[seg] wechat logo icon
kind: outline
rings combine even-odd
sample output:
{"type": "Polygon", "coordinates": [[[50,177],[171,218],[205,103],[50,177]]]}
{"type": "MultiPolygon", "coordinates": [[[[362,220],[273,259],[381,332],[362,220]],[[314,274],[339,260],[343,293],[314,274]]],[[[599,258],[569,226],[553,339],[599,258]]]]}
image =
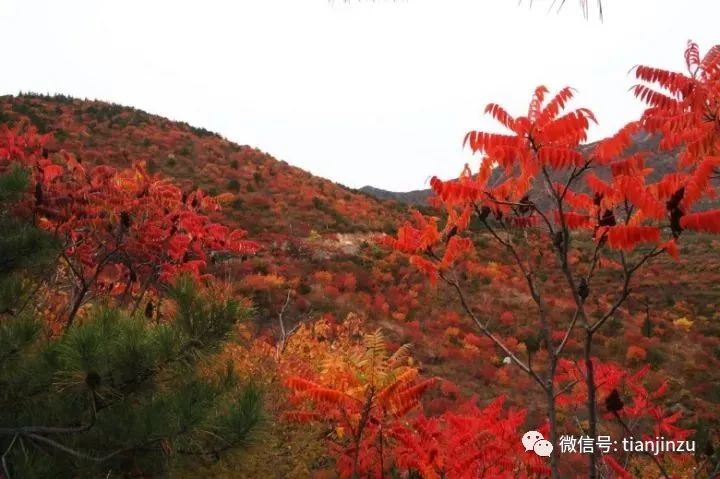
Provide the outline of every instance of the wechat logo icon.
{"type": "Polygon", "coordinates": [[[537,431],[527,431],[522,438],[522,443],[525,448],[525,451],[533,451],[539,456],[544,457],[548,457],[551,455],[553,448],[553,444],[549,441],[544,439],[543,435],[537,431]]]}

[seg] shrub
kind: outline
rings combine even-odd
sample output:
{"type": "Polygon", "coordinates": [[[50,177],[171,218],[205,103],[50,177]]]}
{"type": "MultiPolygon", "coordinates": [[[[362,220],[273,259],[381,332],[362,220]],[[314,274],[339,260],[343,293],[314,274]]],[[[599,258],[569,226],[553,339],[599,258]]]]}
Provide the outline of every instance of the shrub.
{"type": "Polygon", "coordinates": [[[240,190],[240,184],[238,180],[234,178],[228,181],[227,186],[227,187],[230,191],[237,192],[240,190]]]}

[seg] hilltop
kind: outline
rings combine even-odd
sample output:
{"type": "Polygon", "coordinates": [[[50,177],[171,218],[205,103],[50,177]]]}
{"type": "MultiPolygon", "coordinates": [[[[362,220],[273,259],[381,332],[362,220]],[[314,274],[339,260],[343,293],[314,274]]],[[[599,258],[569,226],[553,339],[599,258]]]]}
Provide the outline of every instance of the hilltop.
{"type": "Polygon", "coordinates": [[[11,126],[25,120],[36,126],[41,133],[52,133],[55,139],[49,147],[52,153],[63,149],[73,153],[83,162],[127,166],[136,161],[145,161],[149,171],[161,173],[174,178],[186,188],[198,187],[215,194],[228,192],[229,219],[243,225],[255,236],[291,235],[306,238],[313,230],[317,233],[358,233],[394,230],[400,217],[399,211],[369,196],[328,180],[315,176],[248,145],[238,145],[210,131],[150,114],[138,109],[97,101],[74,99],[63,95],[49,96],[27,94],[0,97],[0,121],[11,126]]]}

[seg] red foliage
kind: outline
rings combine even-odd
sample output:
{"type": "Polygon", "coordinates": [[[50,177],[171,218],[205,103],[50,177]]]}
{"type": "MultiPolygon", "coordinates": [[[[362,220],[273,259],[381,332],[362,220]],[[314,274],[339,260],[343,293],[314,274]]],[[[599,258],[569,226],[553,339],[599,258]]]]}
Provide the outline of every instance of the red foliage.
{"type": "MultiPolygon", "coordinates": [[[[32,171],[30,189],[18,208],[18,214],[30,215],[39,226],[53,233],[62,244],[62,255],[76,288],[74,303],[78,307],[86,295],[103,291],[129,296],[142,293],[186,271],[199,278],[213,255],[221,252],[247,255],[257,251],[258,245],[245,239],[245,232],[210,221],[206,213],[220,208],[213,198],[198,190],[185,193],[168,180],[147,173],[144,164],[138,163],[131,168],[118,170],[109,166],[86,168],[69,153],[63,152],[61,164],[53,163],[48,159],[44,147],[50,136],[40,136],[33,130],[22,132],[4,127],[0,132],[0,173],[17,164],[32,171]]],[[[73,308],[70,321],[78,308],[73,308]]]]}
{"type": "Polygon", "coordinates": [[[618,249],[631,250],[641,243],[657,243],[660,239],[660,232],[657,228],[648,226],[635,226],[617,225],[607,229],[608,244],[611,248],[618,249]]]}
{"type": "MultiPolygon", "coordinates": [[[[642,382],[651,368],[648,364],[633,374],[614,363],[597,361],[596,357],[593,361],[597,383],[597,402],[603,401],[615,390],[619,392],[624,404],[618,415],[632,424],[648,423],[653,435],[662,435],[671,440],[686,440],[694,431],[675,426],[682,413],[669,414],[665,411],[662,399],[668,388],[668,383],[664,382],[659,388],[651,393],[642,382]]],[[[557,380],[559,384],[574,384],[569,392],[558,398],[558,405],[563,408],[575,408],[583,406],[586,400],[586,391],[583,381],[586,370],[584,363],[563,360],[559,363],[557,380]]],[[[613,423],[614,413],[606,412],[605,417],[608,423],[613,423]]],[[[598,411],[605,411],[605,404],[599,403],[597,407],[598,411]]],[[[644,430],[641,435],[649,435],[649,430],[644,430]]],[[[624,435],[625,431],[620,429],[617,435],[624,435]]],[[[636,356],[640,351],[632,353],[636,356]]],[[[628,356],[632,355],[628,349],[628,356]]]]}
{"type": "Polygon", "coordinates": [[[473,398],[454,412],[447,412],[440,416],[431,418],[420,415],[407,425],[396,425],[389,434],[397,441],[394,451],[397,465],[404,469],[418,471],[424,479],[432,479],[444,477],[461,479],[465,478],[490,477],[501,479],[539,477],[546,475],[549,471],[544,461],[534,454],[526,454],[518,439],[522,434],[526,411],[504,410],[504,397],[499,397],[483,409],[476,406],[477,399],[473,398]]]}
{"type": "Polygon", "coordinates": [[[714,233],[720,233],[720,209],[711,211],[696,213],[684,216],[681,220],[680,223],[683,228],[695,231],[714,233]]]}
{"type": "MultiPolygon", "coordinates": [[[[458,253],[472,250],[473,243],[459,241],[472,238],[467,230],[470,225],[485,227],[486,236],[508,252],[538,309],[538,330],[528,335],[527,348],[540,349],[532,361],[546,360],[545,370],[557,373],[558,389],[571,388],[556,401],[563,407],[587,407],[587,397],[606,398],[614,389],[632,398],[619,415],[652,424],[655,433],[682,440],[691,432],[677,426],[679,414],[668,415],[655,401],[667,387],[650,394],[640,382],[647,369],[631,375],[618,366],[589,360],[568,362],[551,353],[577,343],[572,337],[575,320],[562,327],[554,326],[554,316],[569,317],[567,309],[575,308],[589,340],[606,319],[616,316],[630,293],[630,278],[648,261],[665,252],[677,260],[679,239],[684,229],[720,234],[720,210],[692,212],[704,199],[717,197],[713,181],[720,168],[720,124],[717,107],[720,102],[720,46],[714,47],[702,58],[696,44],[690,42],[686,51],[687,75],[643,66],[635,68],[636,77],[644,83],[633,88],[634,94],[648,106],[639,121],[632,122],[591,150],[581,147],[594,116],[589,109],[564,110],[574,93],[567,87],[548,100],[548,90],[542,85],[535,90],[526,115],[515,117],[498,104],[490,103],[484,110],[506,129],[506,134],[470,130],[462,142],[483,157],[476,173],[466,165],[459,178],[446,182],[435,177],[430,182],[437,204],[448,212],[448,222],[440,229],[436,218],[414,213],[414,224],[406,223],[395,238],[385,238],[384,243],[411,257],[409,261],[434,281],[441,278],[456,291],[462,307],[495,349],[507,354],[518,349],[516,339],[503,337],[490,327],[511,328],[511,320],[495,327],[477,302],[461,289],[468,273],[478,273],[482,267],[467,264],[472,255],[458,253]],[[663,149],[681,148],[680,156],[672,171],[662,171],[649,161],[644,151],[626,155],[635,135],[642,132],[660,136],[663,149]],[[598,293],[598,280],[591,283],[596,270],[610,265],[625,272],[620,299],[598,293]],[[555,257],[567,283],[568,301],[549,297],[543,257],[555,257]],[[574,239],[585,231],[592,232],[593,247],[584,252],[574,239]],[[587,364],[595,364],[594,375],[584,369],[587,364]]],[[[417,424],[431,445],[430,454],[419,454],[410,440],[406,462],[425,472],[442,462],[441,424],[429,419],[417,424]]],[[[492,370],[482,364],[474,374],[507,381],[507,369],[492,370]]],[[[627,349],[627,361],[644,361],[649,352],[636,344],[627,349]]],[[[607,465],[622,477],[628,475],[616,460],[606,459],[607,465]]],[[[530,363],[511,358],[533,377],[530,363]]],[[[466,344],[474,348],[479,342],[475,336],[466,335],[466,344]]],[[[490,475],[495,477],[512,466],[508,464],[490,475]]],[[[453,337],[462,335],[455,327],[453,337]]]]}

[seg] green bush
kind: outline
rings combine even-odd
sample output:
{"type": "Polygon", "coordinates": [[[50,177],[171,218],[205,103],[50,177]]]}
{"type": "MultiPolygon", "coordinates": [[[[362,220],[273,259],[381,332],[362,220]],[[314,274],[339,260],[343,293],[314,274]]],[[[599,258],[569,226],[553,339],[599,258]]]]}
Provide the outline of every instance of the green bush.
{"type": "Polygon", "coordinates": [[[69,138],[69,134],[64,130],[58,128],[54,133],[54,135],[55,139],[61,142],[63,142],[69,138]]]}
{"type": "Polygon", "coordinates": [[[232,208],[236,210],[239,210],[243,208],[244,204],[244,202],[242,198],[236,198],[232,201],[231,206],[232,208]]]}
{"type": "Polygon", "coordinates": [[[320,210],[324,210],[326,207],[325,203],[321,198],[317,197],[313,197],[312,199],[313,207],[316,209],[320,210]]]}
{"type": "Polygon", "coordinates": [[[310,293],[312,289],[309,285],[303,282],[298,285],[298,294],[302,295],[306,295],[310,293]]]}
{"type": "Polygon", "coordinates": [[[657,347],[647,347],[647,353],[646,360],[651,364],[653,368],[658,368],[665,362],[666,358],[665,354],[657,347]]]}
{"type": "Polygon", "coordinates": [[[151,174],[153,174],[157,173],[158,169],[156,162],[155,162],[152,158],[147,160],[146,164],[147,172],[151,174]]]}
{"type": "Polygon", "coordinates": [[[238,180],[234,178],[228,181],[227,186],[228,189],[233,192],[237,192],[240,191],[240,184],[238,180]]]}

